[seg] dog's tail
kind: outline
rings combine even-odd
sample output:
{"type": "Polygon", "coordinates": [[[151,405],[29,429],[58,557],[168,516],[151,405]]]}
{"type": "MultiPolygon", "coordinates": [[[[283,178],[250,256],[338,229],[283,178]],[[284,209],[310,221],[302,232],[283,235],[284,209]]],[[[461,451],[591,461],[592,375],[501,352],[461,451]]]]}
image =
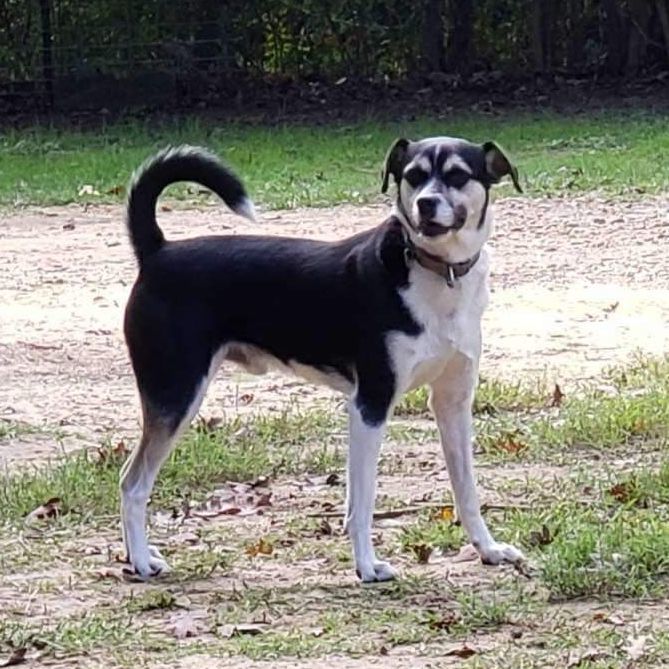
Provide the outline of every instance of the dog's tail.
{"type": "Polygon", "coordinates": [[[199,183],[213,191],[236,213],[255,222],[255,213],[253,204],[247,195],[244,186],[234,173],[215,156],[203,149],[189,146],[180,146],[166,149],[147,160],[133,175],[129,188],[127,207],[127,226],[131,242],[140,266],[146,258],[161,248],[165,241],[164,236],[156,221],[156,203],[159,196],[166,187],[175,182],[188,181],[199,183]]]}

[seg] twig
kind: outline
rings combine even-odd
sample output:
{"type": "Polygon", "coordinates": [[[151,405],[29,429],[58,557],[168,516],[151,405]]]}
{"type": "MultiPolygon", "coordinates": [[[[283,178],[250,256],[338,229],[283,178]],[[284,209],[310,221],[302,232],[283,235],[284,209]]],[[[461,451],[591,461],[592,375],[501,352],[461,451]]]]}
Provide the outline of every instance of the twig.
{"type": "MultiPolygon", "coordinates": [[[[427,509],[454,509],[452,504],[427,503],[423,504],[408,506],[396,509],[375,512],[372,517],[376,520],[394,518],[404,515],[419,513],[427,509]]],[[[528,511],[536,508],[528,505],[482,504],[480,512],[485,513],[489,511],[502,511],[511,510],[528,511]]],[[[307,517],[318,518],[344,518],[344,511],[324,511],[307,514],[307,517]]]]}

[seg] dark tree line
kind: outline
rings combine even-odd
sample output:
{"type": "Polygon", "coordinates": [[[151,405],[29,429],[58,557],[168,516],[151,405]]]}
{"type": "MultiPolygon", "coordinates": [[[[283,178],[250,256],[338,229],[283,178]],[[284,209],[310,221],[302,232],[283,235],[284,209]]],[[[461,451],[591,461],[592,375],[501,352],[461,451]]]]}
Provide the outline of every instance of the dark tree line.
{"type": "Polygon", "coordinates": [[[0,94],[9,90],[40,91],[50,101],[61,82],[102,77],[124,78],[142,72],[164,72],[183,78],[198,76],[229,77],[241,73],[248,77],[282,76],[307,81],[314,78],[336,80],[342,77],[395,79],[422,74],[436,74],[464,81],[477,72],[495,72],[504,75],[560,74],[584,76],[632,77],[643,70],[657,72],[669,69],[669,0],[371,0],[143,0],[0,0],[0,94]]]}

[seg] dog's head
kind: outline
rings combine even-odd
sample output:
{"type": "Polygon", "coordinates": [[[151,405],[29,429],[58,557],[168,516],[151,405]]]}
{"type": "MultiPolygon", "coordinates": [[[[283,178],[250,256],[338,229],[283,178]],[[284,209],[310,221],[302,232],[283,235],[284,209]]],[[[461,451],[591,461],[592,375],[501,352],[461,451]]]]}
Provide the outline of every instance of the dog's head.
{"type": "Polygon", "coordinates": [[[483,245],[491,233],[491,218],[488,205],[490,187],[506,175],[510,175],[517,191],[521,192],[517,171],[499,147],[493,141],[478,145],[461,139],[438,137],[415,142],[404,139],[395,140],[387,155],[383,176],[382,192],[387,192],[391,174],[398,187],[397,209],[408,226],[413,242],[427,251],[453,262],[460,262],[473,256],[483,245]]]}

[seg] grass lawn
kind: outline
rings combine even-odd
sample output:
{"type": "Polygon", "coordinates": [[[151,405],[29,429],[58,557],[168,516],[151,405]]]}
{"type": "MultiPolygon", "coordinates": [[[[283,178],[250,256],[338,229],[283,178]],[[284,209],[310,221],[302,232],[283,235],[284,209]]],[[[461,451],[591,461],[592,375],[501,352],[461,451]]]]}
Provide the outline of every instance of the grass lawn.
{"type": "MultiPolygon", "coordinates": [[[[615,194],[657,193],[669,186],[669,163],[660,158],[669,151],[669,126],[663,116],[640,112],[612,112],[568,117],[551,114],[512,114],[494,117],[473,113],[438,120],[425,118],[406,122],[366,121],[338,126],[290,126],[264,127],[215,123],[192,119],[171,123],[132,122],[115,124],[90,132],[37,128],[0,132],[0,206],[47,205],[80,201],[121,202],[124,188],[133,169],[149,155],[168,144],[191,143],[205,146],[224,156],[243,178],[255,201],[270,209],[368,202],[379,198],[381,161],[392,140],[399,135],[414,138],[440,134],[460,136],[476,141],[497,140],[506,148],[518,166],[528,196],[555,195],[594,190],[615,194]]],[[[171,194],[189,199],[203,196],[179,187],[171,194]]],[[[512,193],[507,185],[501,192],[512,193]]]]}
{"type": "MultiPolygon", "coordinates": [[[[170,575],[151,585],[124,582],[115,559],[119,552],[117,477],[124,447],[106,444],[99,451],[75,454],[34,470],[7,474],[0,484],[0,597],[0,657],[20,650],[59,666],[253,666],[260,660],[275,666],[312,667],[335,656],[409,658],[403,666],[427,667],[469,656],[470,667],[665,667],[669,661],[669,464],[669,359],[639,359],[625,369],[612,370],[592,388],[556,400],[550,387],[483,381],[477,397],[478,470],[485,512],[495,534],[524,548],[532,566],[531,577],[453,557],[466,540],[453,512],[433,423],[425,420],[425,392],[415,392],[399,407],[382,458],[375,540],[378,552],[401,568],[402,577],[395,583],[364,587],[354,582],[348,541],[341,533],[345,428],[341,415],[324,410],[197,425],[191,429],[163,469],[151,502],[151,534],[174,568],[170,575]],[[26,523],[27,512],[50,498],[60,497],[58,517],[26,523]],[[237,516],[222,511],[231,495],[245,512],[237,516]],[[259,513],[253,501],[268,495],[272,503],[259,513]]],[[[8,431],[0,439],[18,438],[8,431]]]]}

